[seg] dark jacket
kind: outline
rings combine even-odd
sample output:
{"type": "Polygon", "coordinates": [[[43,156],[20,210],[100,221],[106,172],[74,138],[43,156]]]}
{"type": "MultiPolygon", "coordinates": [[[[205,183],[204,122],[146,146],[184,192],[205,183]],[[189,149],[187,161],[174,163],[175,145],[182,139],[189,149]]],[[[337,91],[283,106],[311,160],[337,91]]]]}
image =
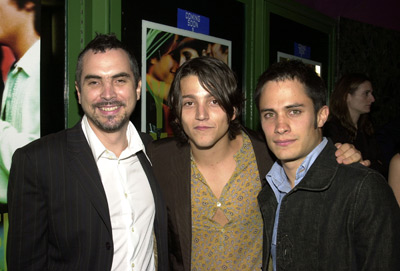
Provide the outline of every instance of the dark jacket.
{"type": "Polygon", "coordinates": [[[323,131],[324,136],[329,138],[335,143],[349,143],[354,145],[356,149],[360,151],[364,160],[370,160],[371,164],[370,168],[375,169],[387,178],[387,169],[383,164],[382,154],[377,139],[376,141],[375,135],[367,135],[364,131],[360,130],[357,131],[357,135],[355,139],[352,138],[348,130],[343,127],[340,122],[339,119],[332,115],[332,117],[324,124],[323,131]]]}
{"type": "MultiPolygon", "coordinates": [[[[9,181],[8,195],[9,217],[9,228],[7,248],[7,256],[8,270],[111,270],[114,250],[110,217],[106,196],[92,152],[83,133],[80,121],[75,127],[39,139],[16,151],[13,158],[9,181]]],[[[156,211],[154,226],[157,241],[159,270],[167,270],[167,222],[165,205],[163,201],[149,161],[143,152],[138,152],[138,157],[144,169],[154,196],[156,211]]]]}
{"type": "MultiPolygon", "coordinates": [[[[308,171],[303,180],[282,199],[277,237],[277,270],[375,270],[396,271],[400,270],[400,210],[392,191],[383,177],[375,171],[356,163],[351,165],[341,165],[336,162],[334,153],[336,149],[330,140],[327,145],[308,171]]],[[[263,216],[266,236],[272,236],[277,201],[270,186],[266,185],[260,193],[258,198],[263,216]]],[[[269,260],[271,239],[264,243],[264,259],[269,260]]]]}
{"type": "MultiPolygon", "coordinates": [[[[170,269],[175,271],[182,270],[190,271],[191,261],[191,244],[192,238],[191,221],[191,171],[190,148],[189,143],[181,146],[175,138],[167,138],[155,141],[149,145],[148,154],[152,162],[156,177],[159,182],[167,205],[168,221],[168,231],[169,257],[170,269]]],[[[261,181],[274,163],[273,162],[268,152],[265,141],[259,134],[251,131],[246,131],[250,137],[255,153],[261,181]]]]}

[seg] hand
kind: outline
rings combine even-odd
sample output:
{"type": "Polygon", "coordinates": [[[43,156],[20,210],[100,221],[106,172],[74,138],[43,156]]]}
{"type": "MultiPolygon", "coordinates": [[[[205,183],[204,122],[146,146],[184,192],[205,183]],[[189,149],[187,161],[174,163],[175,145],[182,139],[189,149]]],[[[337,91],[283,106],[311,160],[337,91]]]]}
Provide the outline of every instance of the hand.
{"type": "Polygon", "coordinates": [[[360,162],[363,165],[368,167],[371,164],[369,160],[363,160],[362,157],[361,152],[356,149],[352,144],[344,143],[346,144],[336,143],[335,145],[338,149],[335,153],[337,162],[340,164],[351,164],[356,162],[360,162]]]}

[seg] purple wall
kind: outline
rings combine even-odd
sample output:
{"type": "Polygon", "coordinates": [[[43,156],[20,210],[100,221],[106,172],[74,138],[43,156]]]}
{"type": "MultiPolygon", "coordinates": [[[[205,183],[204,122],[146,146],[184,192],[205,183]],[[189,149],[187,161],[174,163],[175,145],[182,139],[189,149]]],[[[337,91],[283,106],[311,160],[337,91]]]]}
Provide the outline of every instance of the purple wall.
{"type": "Polygon", "coordinates": [[[333,18],[344,17],[358,21],[394,30],[400,31],[400,0],[380,0],[382,1],[374,0],[294,0],[333,18]]]}

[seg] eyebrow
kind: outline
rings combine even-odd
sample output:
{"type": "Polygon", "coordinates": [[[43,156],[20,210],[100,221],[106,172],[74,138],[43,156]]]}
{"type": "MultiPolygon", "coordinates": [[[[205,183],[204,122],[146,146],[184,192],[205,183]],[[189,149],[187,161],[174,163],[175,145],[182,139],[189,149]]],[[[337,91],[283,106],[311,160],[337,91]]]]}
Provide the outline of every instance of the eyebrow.
{"type": "MultiPolygon", "coordinates": [[[[116,78],[123,77],[129,78],[130,76],[131,75],[125,72],[120,72],[122,73],[118,73],[110,77],[114,79],[116,78]]],[[[84,80],[95,79],[102,79],[102,77],[97,75],[96,75],[89,74],[85,76],[84,80]]]]}
{"type": "MultiPolygon", "coordinates": [[[[182,95],[182,99],[187,98],[193,98],[191,99],[196,98],[196,96],[192,94],[187,94],[189,95],[182,95]]],[[[213,97],[210,93],[205,96],[207,98],[214,97],[214,95],[213,97]]]]}
{"type": "MultiPolygon", "coordinates": [[[[301,107],[304,107],[304,104],[296,103],[294,104],[293,104],[285,106],[285,109],[289,109],[301,107]]],[[[264,108],[266,109],[261,109],[260,112],[276,112],[276,110],[271,108],[264,108]]]]}

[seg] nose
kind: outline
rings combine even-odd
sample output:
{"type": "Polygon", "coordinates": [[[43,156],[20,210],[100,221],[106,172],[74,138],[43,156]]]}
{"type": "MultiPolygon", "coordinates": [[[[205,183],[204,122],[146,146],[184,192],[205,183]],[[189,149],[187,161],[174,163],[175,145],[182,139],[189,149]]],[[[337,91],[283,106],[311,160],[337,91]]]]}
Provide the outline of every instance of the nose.
{"type": "Polygon", "coordinates": [[[372,93],[371,92],[370,97],[371,103],[375,102],[375,99],[372,93]]]}
{"type": "Polygon", "coordinates": [[[196,108],[196,119],[199,120],[204,120],[208,119],[208,110],[206,106],[202,104],[199,104],[196,108]]]}
{"type": "Polygon", "coordinates": [[[287,122],[285,118],[281,117],[277,117],[275,125],[275,133],[278,134],[284,134],[290,131],[290,127],[287,122]]]}
{"type": "Polygon", "coordinates": [[[102,88],[101,98],[107,101],[114,99],[116,97],[116,93],[113,85],[112,82],[108,81],[105,81],[102,88]]]}

